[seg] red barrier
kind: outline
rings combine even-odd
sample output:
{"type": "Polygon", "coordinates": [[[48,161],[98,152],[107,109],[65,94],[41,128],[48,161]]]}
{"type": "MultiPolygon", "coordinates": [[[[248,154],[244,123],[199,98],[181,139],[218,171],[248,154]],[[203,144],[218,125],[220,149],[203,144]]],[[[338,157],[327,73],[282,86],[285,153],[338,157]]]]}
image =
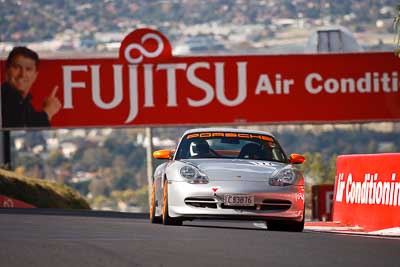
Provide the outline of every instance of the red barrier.
{"type": "Polygon", "coordinates": [[[0,195],[0,208],[36,208],[36,207],[32,205],[19,200],[14,199],[6,196],[0,195]]]}
{"type": "Polygon", "coordinates": [[[312,186],[312,220],[328,221],[332,221],[333,200],[334,186],[333,184],[326,184],[322,185],[316,185],[312,186]]]}
{"type": "Polygon", "coordinates": [[[366,231],[371,231],[400,226],[400,153],[390,153],[386,154],[348,155],[338,156],[336,166],[337,166],[334,199],[334,207],[333,220],[349,225],[363,227],[366,231]]]}

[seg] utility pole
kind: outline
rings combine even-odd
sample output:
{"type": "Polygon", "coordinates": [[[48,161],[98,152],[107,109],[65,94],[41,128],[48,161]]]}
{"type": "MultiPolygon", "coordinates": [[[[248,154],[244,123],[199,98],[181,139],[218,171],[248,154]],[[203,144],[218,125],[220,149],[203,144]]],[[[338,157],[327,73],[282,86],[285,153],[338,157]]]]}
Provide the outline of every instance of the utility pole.
{"type": "Polygon", "coordinates": [[[11,148],[10,131],[0,131],[0,167],[8,169],[11,169],[11,148]]]}
{"type": "Polygon", "coordinates": [[[148,191],[148,201],[150,207],[151,194],[152,190],[153,177],[152,179],[153,173],[153,157],[152,155],[153,151],[152,132],[152,128],[148,127],[146,127],[145,130],[146,135],[146,139],[149,140],[149,143],[147,147],[146,148],[147,168],[148,191]]]}

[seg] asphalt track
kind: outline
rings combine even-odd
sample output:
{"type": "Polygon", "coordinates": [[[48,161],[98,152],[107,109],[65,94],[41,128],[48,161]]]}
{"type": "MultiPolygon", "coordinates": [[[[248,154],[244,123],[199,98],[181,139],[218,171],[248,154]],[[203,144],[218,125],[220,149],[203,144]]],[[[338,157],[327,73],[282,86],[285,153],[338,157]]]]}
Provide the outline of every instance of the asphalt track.
{"type": "Polygon", "coordinates": [[[16,266],[97,266],[213,266],[341,266],[400,266],[400,239],[337,234],[306,231],[302,233],[275,232],[256,227],[252,222],[241,222],[201,221],[185,222],[183,226],[167,226],[150,224],[142,215],[114,213],[63,211],[20,211],[0,209],[0,267],[16,266]]]}

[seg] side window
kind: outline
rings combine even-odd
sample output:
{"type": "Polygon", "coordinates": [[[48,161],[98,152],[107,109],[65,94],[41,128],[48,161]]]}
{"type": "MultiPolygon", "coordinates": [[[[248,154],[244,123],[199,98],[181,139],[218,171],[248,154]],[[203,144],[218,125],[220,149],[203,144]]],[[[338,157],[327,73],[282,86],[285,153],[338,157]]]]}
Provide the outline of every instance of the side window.
{"type": "Polygon", "coordinates": [[[176,159],[185,159],[189,157],[188,153],[189,153],[188,147],[189,143],[188,140],[184,139],[180,144],[176,155],[176,159]]]}

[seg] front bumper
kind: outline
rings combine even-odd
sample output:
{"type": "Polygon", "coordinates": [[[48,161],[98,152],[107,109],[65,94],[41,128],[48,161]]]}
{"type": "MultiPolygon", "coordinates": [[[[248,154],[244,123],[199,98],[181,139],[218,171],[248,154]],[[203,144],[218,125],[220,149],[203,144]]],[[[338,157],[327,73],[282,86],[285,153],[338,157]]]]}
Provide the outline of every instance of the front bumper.
{"type": "Polygon", "coordinates": [[[169,203],[169,216],[174,217],[181,217],[189,219],[200,218],[211,218],[249,220],[269,220],[280,219],[300,221],[303,220],[304,212],[304,186],[271,186],[264,182],[234,181],[211,181],[207,184],[190,184],[186,182],[174,181],[169,181],[168,189],[169,203]],[[232,207],[224,205],[224,194],[245,194],[254,196],[255,206],[251,207],[232,207]]]}

